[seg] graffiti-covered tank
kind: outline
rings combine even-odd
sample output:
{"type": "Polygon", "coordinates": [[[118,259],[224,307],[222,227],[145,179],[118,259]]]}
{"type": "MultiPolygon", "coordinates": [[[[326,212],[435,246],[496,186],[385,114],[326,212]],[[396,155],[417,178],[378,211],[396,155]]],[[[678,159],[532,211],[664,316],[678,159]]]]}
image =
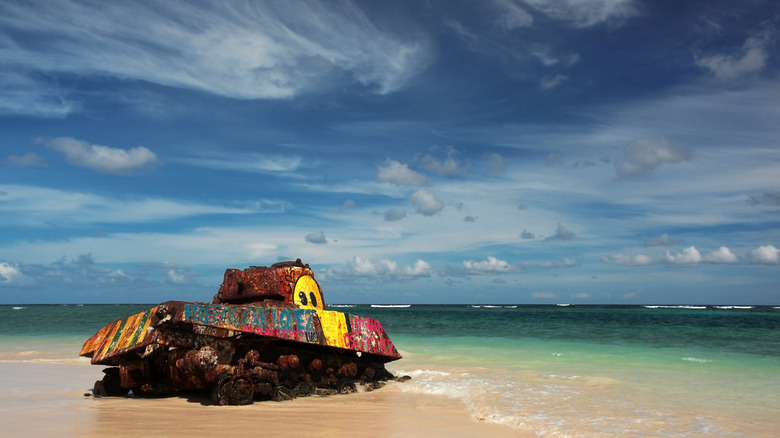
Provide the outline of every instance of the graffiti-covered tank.
{"type": "Polygon", "coordinates": [[[383,364],[402,358],[378,321],[325,309],[322,291],[311,269],[299,260],[243,269],[227,269],[221,286],[211,303],[168,301],[138,313],[108,324],[84,343],[80,355],[91,358],[92,364],[108,365],[103,379],[96,382],[93,391],[94,396],[124,395],[131,391],[137,396],[167,394],[192,390],[208,390],[216,404],[248,404],[259,397],[281,401],[300,396],[355,392],[359,386],[373,390],[394,377],[383,364]]]}

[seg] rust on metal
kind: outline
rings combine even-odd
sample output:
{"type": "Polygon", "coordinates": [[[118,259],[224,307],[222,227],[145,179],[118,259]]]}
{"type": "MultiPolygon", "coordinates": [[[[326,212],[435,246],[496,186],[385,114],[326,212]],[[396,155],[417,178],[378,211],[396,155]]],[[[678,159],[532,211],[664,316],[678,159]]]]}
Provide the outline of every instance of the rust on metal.
{"type": "Polygon", "coordinates": [[[283,262],[268,267],[254,266],[244,270],[227,269],[221,286],[211,303],[170,301],[108,324],[84,343],[80,355],[90,357],[93,364],[109,365],[102,380],[96,382],[93,392],[96,396],[121,395],[132,391],[135,395],[172,393],[188,390],[209,390],[216,404],[247,404],[258,398],[268,398],[279,401],[312,394],[350,393],[359,385],[372,390],[395,377],[385,369],[384,363],[402,358],[378,321],[372,319],[325,309],[322,290],[314,278],[313,271],[299,260],[292,262],[283,262]]]}

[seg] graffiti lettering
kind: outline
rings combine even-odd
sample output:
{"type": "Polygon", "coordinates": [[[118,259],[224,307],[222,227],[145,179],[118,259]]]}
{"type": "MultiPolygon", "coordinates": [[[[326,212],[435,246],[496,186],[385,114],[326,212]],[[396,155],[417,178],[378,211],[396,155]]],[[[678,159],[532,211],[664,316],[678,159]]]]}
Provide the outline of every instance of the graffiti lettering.
{"type": "Polygon", "coordinates": [[[379,354],[393,354],[394,346],[392,342],[386,335],[380,324],[375,320],[368,318],[364,318],[353,315],[349,315],[352,331],[344,334],[344,342],[347,347],[357,350],[362,351],[379,354]]]}
{"type": "Polygon", "coordinates": [[[317,311],[308,309],[281,309],[275,308],[269,309],[242,307],[231,307],[216,305],[191,304],[184,307],[183,321],[193,324],[218,327],[269,336],[273,336],[296,340],[319,343],[321,338],[315,330],[314,319],[317,311]]]}

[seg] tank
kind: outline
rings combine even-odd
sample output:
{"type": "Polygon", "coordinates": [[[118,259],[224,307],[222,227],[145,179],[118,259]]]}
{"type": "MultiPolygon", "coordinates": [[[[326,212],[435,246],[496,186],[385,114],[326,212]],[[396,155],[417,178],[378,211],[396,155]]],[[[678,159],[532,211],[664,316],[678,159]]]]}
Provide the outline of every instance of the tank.
{"type": "Polygon", "coordinates": [[[322,290],[309,266],[298,260],[269,266],[253,266],[243,270],[226,269],[223,282],[211,303],[168,301],[106,325],[84,343],[80,355],[91,358],[91,364],[107,365],[103,378],[95,383],[92,394],[97,397],[126,395],[131,392],[136,396],[173,394],[186,391],[210,391],[212,402],[221,405],[245,405],[259,399],[285,400],[315,394],[326,395],[376,389],[395,377],[385,367],[385,363],[402,358],[378,321],[372,319],[325,309],[322,290]]]}

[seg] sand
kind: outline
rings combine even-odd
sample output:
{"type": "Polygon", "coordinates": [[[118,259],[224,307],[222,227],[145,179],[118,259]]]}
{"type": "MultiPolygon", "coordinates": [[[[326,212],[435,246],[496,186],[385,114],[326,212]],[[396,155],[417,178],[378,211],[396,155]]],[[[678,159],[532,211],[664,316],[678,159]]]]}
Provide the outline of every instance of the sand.
{"type": "Polygon", "coordinates": [[[454,438],[461,437],[527,437],[531,434],[473,419],[458,400],[442,396],[412,394],[401,391],[395,383],[376,391],[327,397],[313,396],[280,403],[268,401],[258,402],[248,406],[212,406],[205,396],[178,396],[159,398],[93,398],[90,394],[91,385],[102,376],[101,367],[82,362],[59,362],[31,361],[27,362],[0,362],[0,384],[5,395],[0,400],[0,435],[5,437],[32,436],[88,437],[99,436],[257,436],[277,435],[295,437],[403,437],[418,436],[454,438]]]}

